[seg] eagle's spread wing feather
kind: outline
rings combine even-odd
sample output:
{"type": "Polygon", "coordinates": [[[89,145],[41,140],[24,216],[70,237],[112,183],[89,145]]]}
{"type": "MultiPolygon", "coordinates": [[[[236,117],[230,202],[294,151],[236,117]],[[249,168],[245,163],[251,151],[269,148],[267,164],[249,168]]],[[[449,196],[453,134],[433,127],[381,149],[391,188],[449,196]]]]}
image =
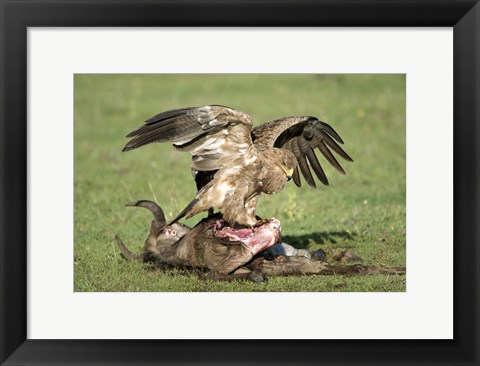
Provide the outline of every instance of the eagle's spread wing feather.
{"type": "Polygon", "coordinates": [[[307,182],[311,187],[316,187],[310,168],[311,167],[318,178],[323,184],[328,185],[328,180],[321,165],[316,156],[314,148],[318,148],[321,153],[334,168],[341,173],[345,175],[345,172],[332,153],[332,150],[347,161],[353,161],[351,157],[338,145],[344,142],[334,129],[328,124],[310,116],[297,116],[278,119],[255,127],[252,131],[253,141],[257,144],[287,149],[293,152],[297,159],[298,165],[293,174],[293,179],[296,185],[300,187],[301,183],[299,171],[301,171],[307,182]]]}
{"type": "Polygon", "coordinates": [[[251,134],[252,119],[242,112],[223,106],[213,105],[202,107],[196,107],[171,110],[155,115],[149,119],[140,127],[126,136],[131,138],[122,151],[128,151],[148,144],[168,141],[172,142],[174,147],[178,150],[191,152],[193,156],[192,163],[192,169],[199,171],[209,171],[216,170],[230,163],[230,159],[241,155],[252,145],[251,134]]]}

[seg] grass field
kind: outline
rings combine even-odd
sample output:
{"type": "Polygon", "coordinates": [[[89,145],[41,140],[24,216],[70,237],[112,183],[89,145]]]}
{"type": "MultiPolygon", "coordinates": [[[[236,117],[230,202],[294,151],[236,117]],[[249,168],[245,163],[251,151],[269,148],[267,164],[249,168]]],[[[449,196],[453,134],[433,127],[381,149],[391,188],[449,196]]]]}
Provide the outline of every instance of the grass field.
{"type": "MultiPolygon", "coordinates": [[[[118,233],[133,252],[140,252],[152,218],[148,210],[124,207],[125,203],[141,199],[157,200],[169,218],[181,211],[197,192],[190,171],[190,155],[173,151],[170,144],[153,144],[124,154],[120,151],[127,141],[125,135],[143,123],[145,119],[161,111],[180,107],[222,104],[247,112],[258,123],[289,115],[313,115],[333,126],[345,141],[345,149],[356,162],[341,162],[348,175],[340,175],[320,158],[330,182],[329,188],[319,184],[316,190],[304,184],[300,190],[292,182],[278,195],[260,197],[257,213],[263,217],[275,217],[281,220],[284,240],[297,247],[311,250],[323,248],[331,261],[334,251],[349,250],[363,259],[364,264],[389,267],[406,265],[406,137],[405,133],[406,87],[405,75],[137,75],[75,75],[74,157],[75,291],[368,291],[406,291],[406,276],[307,276],[269,279],[268,283],[222,282],[202,281],[193,273],[178,271],[163,273],[141,263],[127,262],[121,258],[114,242],[114,235],[118,233]]],[[[185,222],[193,226],[203,214],[185,222]]]]}

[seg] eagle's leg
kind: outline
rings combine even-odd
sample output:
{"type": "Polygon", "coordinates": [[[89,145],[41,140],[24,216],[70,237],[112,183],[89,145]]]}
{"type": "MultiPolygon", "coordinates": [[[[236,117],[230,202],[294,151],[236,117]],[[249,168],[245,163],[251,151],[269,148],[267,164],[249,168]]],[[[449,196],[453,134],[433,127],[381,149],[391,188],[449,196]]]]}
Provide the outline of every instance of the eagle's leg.
{"type": "Polygon", "coordinates": [[[245,202],[245,206],[246,214],[250,219],[251,217],[251,222],[253,222],[253,225],[250,224],[249,227],[253,229],[254,228],[262,225],[269,222],[269,220],[263,220],[256,215],[256,208],[258,200],[258,196],[254,196],[245,202]],[[255,220],[255,222],[252,221],[255,220]]]}
{"type": "Polygon", "coordinates": [[[236,209],[235,211],[231,211],[227,208],[228,209],[222,209],[221,212],[223,217],[223,221],[225,225],[233,229],[238,230],[246,229],[253,230],[257,221],[255,218],[248,215],[245,209],[236,209]]]}

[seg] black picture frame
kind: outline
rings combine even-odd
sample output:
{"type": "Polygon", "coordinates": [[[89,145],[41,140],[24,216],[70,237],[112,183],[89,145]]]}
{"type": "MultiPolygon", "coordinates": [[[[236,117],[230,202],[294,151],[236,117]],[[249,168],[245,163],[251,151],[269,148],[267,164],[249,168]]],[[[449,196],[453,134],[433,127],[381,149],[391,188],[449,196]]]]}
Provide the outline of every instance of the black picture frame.
{"type": "MultiPolygon", "coordinates": [[[[479,229],[479,170],[480,4],[471,0],[449,0],[395,1],[361,0],[313,1],[309,0],[243,1],[190,0],[182,1],[109,0],[99,1],[0,0],[1,44],[0,153],[0,240],[1,322],[0,361],[1,365],[110,364],[146,364],[265,365],[269,364],[386,365],[479,365],[479,229]],[[453,27],[454,38],[454,340],[31,340],[27,339],[27,135],[27,27],[219,26],[298,27],[336,26],[453,27]]],[[[252,324],[252,330],[261,324],[252,324]]]]}

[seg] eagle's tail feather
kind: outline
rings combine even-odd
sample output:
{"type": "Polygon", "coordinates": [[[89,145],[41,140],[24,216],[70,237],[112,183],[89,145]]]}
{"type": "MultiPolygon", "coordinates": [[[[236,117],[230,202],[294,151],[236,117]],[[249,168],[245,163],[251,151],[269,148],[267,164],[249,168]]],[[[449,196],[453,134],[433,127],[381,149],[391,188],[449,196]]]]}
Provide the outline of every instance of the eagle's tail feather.
{"type": "Polygon", "coordinates": [[[181,211],[172,221],[168,222],[164,227],[169,226],[177,222],[181,219],[188,215],[189,215],[190,218],[193,215],[190,215],[192,210],[199,201],[199,199],[197,198],[195,198],[186,206],[184,210],[181,211]]]}

